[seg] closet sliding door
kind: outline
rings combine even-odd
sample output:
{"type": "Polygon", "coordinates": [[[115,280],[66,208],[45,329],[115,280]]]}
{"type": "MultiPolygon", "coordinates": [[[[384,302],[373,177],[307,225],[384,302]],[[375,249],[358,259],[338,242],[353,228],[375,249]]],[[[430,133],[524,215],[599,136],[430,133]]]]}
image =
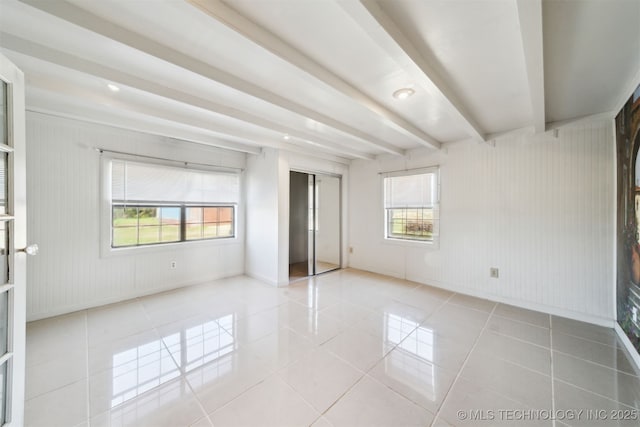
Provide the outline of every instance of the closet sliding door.
{"type": "Polygon", "coordinates": [[[315,275],[340,268],[341,252],[341,247],[340,243],[341,239],[341,181],[340,177],[327,175],[315,174],[314,205],[314,215],[315,269],[315,275]]]}

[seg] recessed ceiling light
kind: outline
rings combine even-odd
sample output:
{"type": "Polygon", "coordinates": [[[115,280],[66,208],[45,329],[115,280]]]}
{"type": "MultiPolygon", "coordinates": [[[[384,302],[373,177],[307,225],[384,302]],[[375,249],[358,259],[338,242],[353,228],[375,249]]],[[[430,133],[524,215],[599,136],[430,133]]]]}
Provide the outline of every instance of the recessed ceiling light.
{"type": "Polygon", "coordinates": [[[393,94],[394,98],[402,100],[407,98],[411,96],[415,93],[415,90],[411,88],[403,88],[396,90],[393,94]]]}
{"type": "Polygon", "coordinates": [[[289,140],[290,138],[291,137],[287,134],[286,134],[282,137],[286,140],[289,140]]]}
{"type": "Polygon", "coordinates": [[[110,83],[108,84],[107,85],[108,89],[112,91],[112,92],[116,92],[120,91],[120,88],[114,84],[110,83]]]}

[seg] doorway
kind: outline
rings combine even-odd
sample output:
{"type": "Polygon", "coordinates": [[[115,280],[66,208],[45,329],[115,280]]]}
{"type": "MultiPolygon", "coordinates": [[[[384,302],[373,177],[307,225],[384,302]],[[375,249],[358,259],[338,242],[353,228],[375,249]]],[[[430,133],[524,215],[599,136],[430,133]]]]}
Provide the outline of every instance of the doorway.
{"type": "Polygon", "coordinates": [[[341,268],[341,177],[327,174],[314,174],[302,172],[290,171],[289,253],[289,276],[291,280],[323,273],[341,268]]]}

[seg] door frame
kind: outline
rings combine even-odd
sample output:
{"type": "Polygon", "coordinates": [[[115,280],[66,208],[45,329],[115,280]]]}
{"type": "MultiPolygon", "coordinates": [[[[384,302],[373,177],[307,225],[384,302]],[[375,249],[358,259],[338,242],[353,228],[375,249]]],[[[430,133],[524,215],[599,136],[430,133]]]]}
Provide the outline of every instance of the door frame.
{"type": "MultiPolygon", "coordinates": [[[[328,172],[318,170],[316,171],[300,168],[290,168],[287,175],[290,176],[292,172],[302,173],[314,178],[314,203],[316,202],[315,185],[315,180],[317,175],[321,175],[340,179],[339,180],[339,192],[338,196],[339,202],[339,267],[335,269],[319,273],[316,272],[316,260],[315,258],[317,250],[316,246],[315,229],[313,235],[313,273],[311,273],[305,277],[309,277],[334,271],[345,267],[344,260],[344,233],[344,221],[347,219],[343,216],[345,205],[343,198],[344,194],[343,184],[344,186],[344,174],[328,172]]],[[[315,206],[313,210],[314,214],[313,223],[315,228],[316,214],[315,206]]],[[[288,205],[290,206],[291,195],[289,186],[288,205]]],[[[291,212],[289,208],[288,217],[288,221],[290,224],[291,212]]],[[[287,227],[287,233],[291,232],[289,231],[289,227],[287,227]]],[[[288,238],[286,242],[290,242],[288,238]]]]}
{"type": "Polygon", "coordinates": [[[26,247],[27,239],[26,231],[27,225],[26,198],[26,168],[25,83],[24,74],[4,55],[0,54],[0,79],[7,83],[7,132],[10,151],[7,173],[7,211],[12,218],[5,221],[11,224],[8,234],[8,251],[10,295],[8,314],[9,318],[8,337],[8,351],[13,354],[8,362],[7,389],[4,393],[7,397],[6,415],[8,419],[4,425],[12,427],[23,426],[24,420],[26,337],[26,253],[19,249],[26,247]]]}

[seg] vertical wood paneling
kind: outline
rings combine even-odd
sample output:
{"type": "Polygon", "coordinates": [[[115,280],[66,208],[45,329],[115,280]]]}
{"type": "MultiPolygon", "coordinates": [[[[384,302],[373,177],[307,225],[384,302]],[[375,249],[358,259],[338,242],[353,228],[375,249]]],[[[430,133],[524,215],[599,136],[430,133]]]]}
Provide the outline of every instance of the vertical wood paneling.
{"type": "Polygon", "coordinates": [[[220,246],[206,244],[175,249],[100,258],[100,198],[99,154],[94,147],[181,160],[244,167],[246,158],[243,154],[169,141],[164,138],[33,113],[27,116],[27,139],[28,237],[30,242],[38,243],[41,249],[40,254],[29,259],[28,267],[27,316],[31,320],[130,298],[184,285],[242,273],[244,264],[244,246],[243,239],[220,250],[220,246]],[[176,259],[178,268],[171,270],[169,263],[176,259]]]}
{"type": "Polygon", "coordinates": [[[488,144],[459,144],[448,147],[446,156],[436,159],[433,155],[413,156],[412,167],[440,163],[442,174],[441,231],[440,249],[435,250],[385,243],[378,225],[370,219],[369,209],[378,209],[365,200],[381,190],[376,179],[378,170],[389,170],[395,159],[382,160],[373,168],[371,162],[355,161],[351,168],[350,246],[355,248],[350,260],[351,266],[389,274],[401,271],[400,277],[527,306],[605,322],[613,318],[611,290],[614,207],[610,200],[614,189],[611,123],[599,122],[560,130],[557,138],[551,134],[514,136],[497,141],[495,147],[488,144]],[[500,279],[489,279],[489,267],[499,267],[500,279]],[[409,261],[401,264],[393,261],[399,251],[409,261]],[[367,233],[357,231],[366,228],[367,233]]]}

